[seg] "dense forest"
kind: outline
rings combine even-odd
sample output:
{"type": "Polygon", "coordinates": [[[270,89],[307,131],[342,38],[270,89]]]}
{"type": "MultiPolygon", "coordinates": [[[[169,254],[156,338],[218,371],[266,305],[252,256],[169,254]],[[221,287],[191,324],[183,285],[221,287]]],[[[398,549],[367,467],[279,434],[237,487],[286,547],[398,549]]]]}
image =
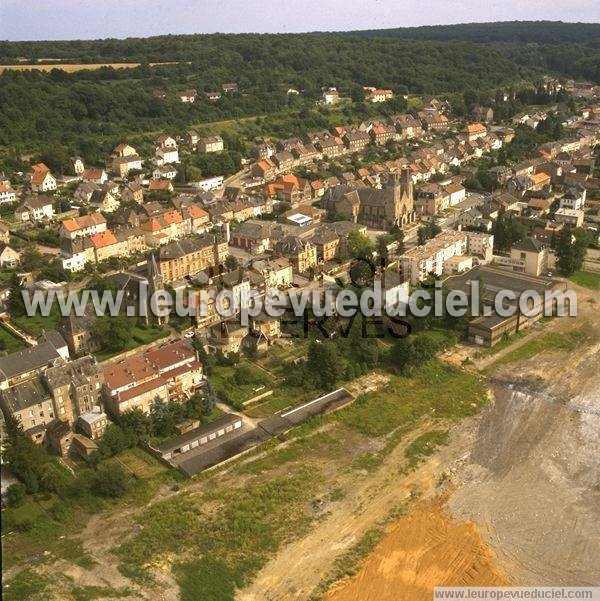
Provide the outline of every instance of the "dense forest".
{"type": "MultiPolygon", "coordinates": [[[[126,132],[155,131],[166,127],[181,129],[192,123],[269,114],[283,109],[313,106],[323,86],[336,85],[343,95],[362,98],[361,85],[389,87],[400,93],[432,94],[461,92],[466,89],[491,90],[518,82],[530,74],[522,72],[494,49],[465,42],[414,42],[392,39],[347,38],[340,36],[258,36],[205,36],[206,44],[188,45],[178,35],[165,43],[163,60],[182,60],[176,64],[123,69],[104,68],[70,73],[57,69],[48,73],[37,71],[5,71],[0,77],[0,144],[33,145],[39,141],[55,138],[65,143],[90,135],[114,135],[126,132]],[[238,82],[241,93],[225,95],[217,102],[210,102],[201,92],[220,90],[222,83],[238,82]],[[193,105],[180,103],[176,91],[194,87],[201,95],[193,105]],[[291,98],[286,93],[290,86],[303,91],[301,97],[291,98]],[[152,94],[158,89],[168,91],[167,98],[159,99],[152,94]]],[[[133,47],[147,44],[149,56],[158,44],[157,37],[146,40],[131,41],[133,54],[122,54],[121,59],[129,60],[138,56],[133,47]]],[[[99,42],[97,61],[104,60],[105,42],[99,42]]],[[[49,41],[46,56],[59,54],[49,41]]]]}
{"type": "MultiPolygon", "coordinates": [[[[100,139],[107,144],[126,135],[168,130],[181,131],[194,124],[283,113],[306,122],[308,127],[328,122],[314,108],[323,86],[337,86],[343,96],[360,99],[363,85],[389,87],[399,94],[463,94],[466,90],[484,98],[501,88],[520,86],[548,72],[600,81],[600,24],[526,23],[473,24],[345,33],[270,35],[185,35],[87,41],[0,42],[0,65],[26,61],[34,63],[39,57],[53,57],[54,61],[82,63],[141,62],[141,67],[122,69],[104,68],[68,73],[59,69],[49,71],[4,71],[0,76],[0,146],[9,147],[13,153],[36,150],[50,142],[67,146],[70,151],[89,156],[98,152],[100,139]],[[216,102],[209,101],[202,92],[219,91],[223,83],[234,81],[239,85],[240,93],[228,94],[216,102]],[[200,99],[194,104],[180,103],[175,92],[188,88],[198,89],[200,99]],[[299,96],[287,96],[289,86],[302,91],[299,96]],[[166,98],[156,98],[157,89],[166,91],[166,98]],[[150,62],[174,62],[150,67],[150,62]]],[[[399,112],[404,106],[389,107],[399,112]]]]}
{"type": "Polygon", "coordinates": [[[584,78],[600,83],[600,23],[571,23],[544,21],[532,22],[515,22],[498,23],[476,23],[352,32],[348,35],[359,35],[371,38],[387,38],[446,41],[460,40],[493,46],[507,58],[520,65],[537,67],[569,77],[584,78]]]}

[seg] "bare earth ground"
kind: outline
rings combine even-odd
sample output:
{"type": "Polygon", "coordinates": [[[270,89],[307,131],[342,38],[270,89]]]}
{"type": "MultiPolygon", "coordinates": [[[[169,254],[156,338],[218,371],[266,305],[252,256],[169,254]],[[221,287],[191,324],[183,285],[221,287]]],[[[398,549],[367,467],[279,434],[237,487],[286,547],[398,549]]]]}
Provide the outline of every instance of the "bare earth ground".
{"type": "Polygon", "coordinates": [[[479,535],[477,527],[471,522],[452,523],[441,502],[421,503],[414,511],[399,520],[389,531],[365,563],[359,574],[349,582],[327,595],[327,601],[431,601],[432,589],[437,585],[475,586],[508,585],[508,578],[495,566],[492,554],[479,535]]]}
{"type": "MultiPolygon", "coordinates": [[[[307,536],[283,549],[262,571],[251,586],[239,594],[239,600],[308,599],[317,586],[318,576],[325,577],[336,559],[397,501],[407,500],[409,488],[425,495],[436,495],[436,481],[442,473],[451,475],[452,493],[443,509],[438,503],[420,504],[407,516],[401,518],[389,530],[355,577],[340,584],[327,597],[328,601],[412,600],[429,599],[435,584],[463,585],[524,584],[600,584],[600,442],[600,321],[594,293],[579,288],[579,316],[575,319],[555,319],[496,355],[480,359],[478,367],[488,367],[529,341],[550,332],[562,333],[582,328],[588,339],[577,351],[546,351],[518,363],[491,367],[496,401],[477,418],[465,420],[452,430],[449,444],[408,476],[388,480],[391,467],[398,458],[398,451],[391,455],[371,481],[376,492],[366,508],[360,504],[355,512],[350,506],[336,511],[307,536]]],[[[357,484],[357,495],[364,495],[357,484]]]]}

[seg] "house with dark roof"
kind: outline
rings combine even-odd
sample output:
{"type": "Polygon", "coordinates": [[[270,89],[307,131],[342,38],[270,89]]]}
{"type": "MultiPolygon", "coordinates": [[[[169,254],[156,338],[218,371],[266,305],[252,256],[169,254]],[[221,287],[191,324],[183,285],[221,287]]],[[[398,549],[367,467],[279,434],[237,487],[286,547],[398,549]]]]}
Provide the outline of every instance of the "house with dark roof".
{"type": "Polygon", "coordinates": [[[540,241],[534,238],[527,238],[512,245],[510,253],[511,266],[513,271],[519,273],[524,273],[535,276],[545,275],[548,269],[548,250],[546,245],[540,241]]]}

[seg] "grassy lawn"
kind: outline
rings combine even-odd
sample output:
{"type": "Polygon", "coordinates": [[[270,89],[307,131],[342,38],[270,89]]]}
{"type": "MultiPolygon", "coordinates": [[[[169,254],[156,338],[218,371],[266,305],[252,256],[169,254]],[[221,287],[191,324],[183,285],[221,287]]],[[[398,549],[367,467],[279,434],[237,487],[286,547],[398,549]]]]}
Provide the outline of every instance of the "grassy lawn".
{"type": "Polygon", "coordinates": [[[570,352],[574,351],[586,340],[587,336],[583,330],[578,330],[566,333],[547,332],[527,342],[520,347],[510,351],[505,355],[496,360],[493,364],[494,367],[500,365],[528,359],[544,351],[561,350],[570,352]]]}
{"type": "Polygon", "coordinates": [[[168,336],[170,331],[166,328],[154,327],[148,327],[144,328],[136,325],[131,328],[132,339],[125,348],[119,351],[102,351],[95,353],[98,361],[101,362],[116,356],[122,353],[136,349],[136,348],[159,340],[168,336]]]}
{"type": "Polygon", "coordinates": [[[12,320],[16,325],[34,337],[40,336],[43,332],[47,332],[54,329],[60,320],[61,317],[58,305],[54,302],[48,316],[43,316],[37,312],[34,316],[26,316],[14,317],[12,320]]]}
{"type": "Polygon", "coordinates": [[[210,376],[210,380],[219,398],[224,401],[236,407],[241,407],[242,403],[253,397],[268,391],[273,387],[274,379],[266,373],[251,365],[246,359],[242,359],[237,366],[223,366],[219,365],[214,367],[210,376]],[[248,366],[254,373],[255,381],[251,382],[244,382],[236,378],[236,374],[238,370],[238,366],[248,366]]]}
{"type": "Polygon", "coordinates": [[[3,327],[0,324],[0,348],[3,353],[9,354],[15,352],[24,348],[27,346],[21,339],[16,337],[3,327]]]}
{"type": "Polygon", "coordinates": [[[596,272],[586,271],[577,271],[570,276],[571,281],[583,287],[595,290],[600,290],[600,273],[596,272]]]}
{"type": "Polygon", "coordinates": [[[456,367],[437,361],[432,361],[410,377],[393,377],[387,386],[359,397],[353,405],[335,414],[340,421],[366,435],[375,437],[387,435],[400,426],[410,426],[425,415],[430,414],[438,418],[459,419],[473,414],[486,403],[487,398],[484,384],[479,378],[456,367]]]}

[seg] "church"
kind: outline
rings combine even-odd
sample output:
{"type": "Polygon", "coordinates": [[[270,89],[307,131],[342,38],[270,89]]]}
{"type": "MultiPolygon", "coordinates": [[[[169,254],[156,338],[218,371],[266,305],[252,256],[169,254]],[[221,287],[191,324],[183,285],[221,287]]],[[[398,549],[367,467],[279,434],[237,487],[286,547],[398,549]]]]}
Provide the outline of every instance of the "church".
{"type": "Polygon", "coordinates": [[[363,224],[370,228],[389,231],[395,226],[402,227],[416,221],[416,215],[414,209],[413,186],[412,178],[408,169],[403,169],[401,174],[391,173],[381,189],[371,188],[360,188],[353,184],[339,185],[329,189],[323,198],[324,207],[327,211],[330,218],[338,217],[351,222],[363,224]]]}

